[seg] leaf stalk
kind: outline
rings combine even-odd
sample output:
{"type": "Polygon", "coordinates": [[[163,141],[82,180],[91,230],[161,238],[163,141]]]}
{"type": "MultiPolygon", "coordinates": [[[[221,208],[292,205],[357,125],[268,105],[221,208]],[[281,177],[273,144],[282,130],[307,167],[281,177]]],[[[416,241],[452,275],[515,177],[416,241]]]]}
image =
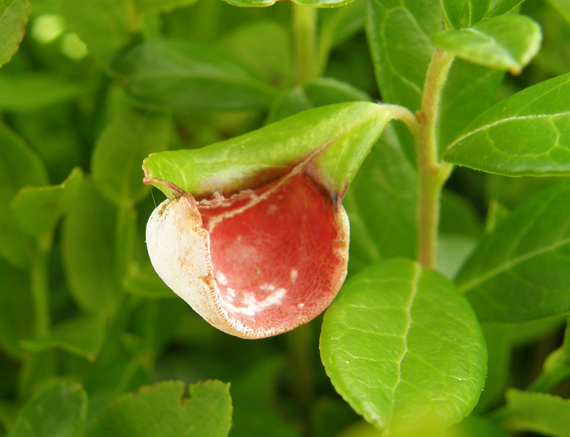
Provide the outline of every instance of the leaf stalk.
{"type": "Polygon", "coordinates": [[[295,85],[300,86],[317,76],[318,72],[317,33],[317,9],[312,7],[293,3],[293,21],[292,26],[294,40],[295,54],[295,85]]]}

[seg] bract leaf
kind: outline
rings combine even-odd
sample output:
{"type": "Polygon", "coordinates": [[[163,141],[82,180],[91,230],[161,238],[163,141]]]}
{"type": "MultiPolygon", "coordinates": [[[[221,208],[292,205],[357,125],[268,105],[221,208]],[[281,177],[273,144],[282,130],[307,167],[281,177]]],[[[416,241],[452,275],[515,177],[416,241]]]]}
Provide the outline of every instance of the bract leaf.
{"type": "Polygon", "coordinates": [[[484,20],[470,27],[436,33],[431,36],[431,42],[439,49],[452,53],[459,58],[474,64],[518,74],[532,59],[538,53],[542,39],[542,35],[538,24],[530,18],[524,16],[511,14],[492,18],[484,20]]]}
{"type": "Polygon", "coordinates": [[[84,390],[78,384],[70,382],[63,382],[46,389],[28,401],[21,411],[7,437],[82,437],[87,413],[87,396],[84,390]]]}
{"type": "Polygon", "coordinates": [[[119,52],[110,63],[110,71],[123,82],[127,94],[138,103],[153,107],[175,109],[264,109],[269,107],[274,99],[276,92],[273,87],[258,76],[241,62],[220,49],[193,44],[188,42],[155,40],[151,40],[127,48],[119,52]]]}
{"type": "Polygon", "coordinates": [[[191,400],[181,400],[185,390],[185,384],[180,381],[169,381],[142,388],[139,392],[121,396],[111,405],[88,432],[87,437],[117,436],[130,437],[154,437],[159,435],[163,437],[178,437],[182,435],[190,437],[226,437],[231,427],[232,406],[229,391],[229,384],[225,384],[218,381],[210,381],[190,386],[191,400]]]}
{"type": "Polygon", "coordinates": [[[445,23],[448,29],[458,29],[466,27],[478,22],[483,18],[490,6],[492,0],[441,0],[445,23]]]}
{"type": "Polygon", "coordinates": [[[488,172],[511,176],[528,176],[570,175],[570,103],[570,73],[540,83],[524,90],[496,104],[479,116],[468,128],[465,133],[451,144],[444,156],[445,161],[488,172]]]}
{"type": "Polygon", "coordinates": [[[570,301],[568,294],[570,279],[570,182],[565,181],[547,190],[522,206],[498,224],[493,232],[486,235],[458,274],[456,281],[460,290],[464,292],[482,322],[523,322],[560,315],[570,311],[570,301]]]}
{"type": "Polygon", "coordinates": [[[143,163],[147,181],[163,191],[171,199],[180,193],[159,182],[164,180],[199,199],[217,192],[226,195],[246,189],[258,187],[285,174],[298,164],[309,160],[305,171],[316,179],[318,184],[328,191],[335,201],[341,200],[348,185],[354,177],[366,155],[389,121],[390,113],[380,105],[362,102],[326,106],[309,110],[269,125],[250,133],[196,150],[169,151],[150,155],[143,163]]]}
{"type": "Polygon", "coordinates": [[[29,0],[0,0],[0,66],[6,64],[16,52],[23,37],[28,20],[28,16],[30,8],[29,0]]]}
{"type": "Polygon", "coordinates": [[[148,188],[141,184],[142,173],[140,167],[140,162],[152,152],[159,152],[167,149],[171,125],[169,117],[164,114],[156,113],[130,108],[118,117],[107,127],[98,140],[91,160],[93,180],[103,195],[118,206],[134,204],[148,194],[148,188]]]}
{"type": "Polygon", "coordinates": [[[29,234],[39,236],[47,233],[53,229],[62,213],[66,212],[71,206],[78,194],[83,180],[83,173],[80,168],[75,168],[66,180],[60,185],[40,187],[27,187],[21,190],[11,203],[11,207],[15,218],[22,229],[29,234]]]}
{"type": "Polygon", "coordinates": [[[59,348],[80,356],[84,357],[90,361],[94,361],[102,347],[104,342],[105,332],[105,324],[103,319],[98,316],[89,316],[68,320],[55,327],[49,336],[27,340],[23,344],[23,348],[27,350],[37,352],[53,348],[59,348]]]}
{"type": "Polygon", "coordinates": [[[531,431],[546,435],[561,437],[570,437],[570,400],[564,399],[549,394],[525,392],[513,388],[506,391],[507,408],[506,413],[508,418],[505,424],[508,428],[519,431],[531,431]]]}
{"type": "Polygon", "coordinates": [[[325,314],[320,340],[321,356],[327,372],[337,390],[352,407],[378,428],[395,434],[409,432],[426,427],[451,425],[466,416],[476,404],[484,384],[487,354],[481,329],[468,303],[449,280],[437,272],[424,269],[410,259],[392,259],[370,266],[349,280],[325,314]]]}

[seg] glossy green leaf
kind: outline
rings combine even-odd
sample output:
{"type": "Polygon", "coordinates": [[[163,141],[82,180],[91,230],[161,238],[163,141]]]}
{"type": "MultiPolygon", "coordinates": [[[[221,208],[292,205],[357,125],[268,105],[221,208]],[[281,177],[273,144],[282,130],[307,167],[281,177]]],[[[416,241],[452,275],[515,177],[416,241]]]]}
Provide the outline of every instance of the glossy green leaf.
{"type": "Polygon", "coordinates": [[[169,117],[163,114],[150,112],[130,108],[112,121],[98,139],[91,161],[93,179],[97,187],[106,198],[119,206],[133,204],[139,201],[148,194],[149,188],[142,184],[143,173],[141,169],[141,161],[152,152],[159,152],[167,149],[171,125],[169,117]]]}
{"type": "Polygon", "coordinates": [[[37,352],[53,348],[59,348],[80,356],[84,357],[90,361],[94,361],[103,346],[105,335],[105,324],[103,318],[98,316],[88,316],[68,320],[54,327],[52,332],[46,336],[28,340],[23,343],[23,347],[27,350],[37,352]]]}
{"type": "Polygon", "coordinates": [[[20,342],[31,335],[33,327],[30,321],[34,319],[33,305],[32,304],[29,277],[28,273],[10,266],[2,260],[0,260],[0,347],[7,355],[16,359],[21,356],[20,342]]]}
{"type": "Polygon", "coordinates": [[[129,42],[130,36],[128,9],[129,4],[124,0],[55,0],[59,7],[61,14],[66,18],[66,22],[70,29],[76,32],[87,46],[89,51],[99,62],[104,67],[110,55],[129,42]]]}
{"type": "Polygon", "coordinates": [[[62,213],[68,211],[77,197],[83,180],[83,173],[80,168],[75,168],[69,176],[63,183],[59,185],[40,187],[27,187],[21,190],[13,200],[11,206],[14,217],[17,220],[19,227],[29,234],[39,236],[48,233],[53,229],[62,213]]]}
{"type": "Polygon", "coordinates": [[[179,109],[222,109],[226,110],[245,109],[264,109],[270,106],[275,96],[274,88],[238,60],[234,59],[222,50],[186,42],[159,40],[151,40],[124,49],[115,56],[110,65],[110,70],[123,84],[127,95],[139,103],[153,107],[179,109]]]}
{"type": "Polygon", "coordinates": [[[377,81],[382,97],[385,102],[402,105],[413,111],[420,109],[422,91],[428,66],[434,50],[429,41],[430,35],[440,30],[442,21],[439,0],[431,0],[420,2],[413,0],[369,0],[366,27],[368,39],[372,54],[377,81]]]}
{"type": "Polygon", "coordinates": [[[30,7],[28,0],[0,0],[0,66],[6,64],[16,52],[24,35],[29,13],[30,7]]]}
{"type": "Polygon", "coordinates": [[[471,121],[491,106],[494,101],[498,89],[504,77],[504,72],[477,66],[456,58],[451,67],[448,79],[443,89],[438,122],[438,146],[440,154],[444,153],[447,147],[454,139],[458,137],[471,121]]]}
{"type": "Polygon", "coordinates": [[[458,29],[466,27],[478,22],[484,17],[491,4],[491,0],[441,0],[444,18],[447,29],[458,29]]]}
{"type": "Polygon", "coordinates": [[[515,389],[509,389],[506,393],[507,407],[506,414],[505,426],[513,430],[522,431],[530,431],[539,433],[550,436],[563,437],[570,437],[570,400],[547,394],[526,392],[515,389]]]}
{"type": "Polygon", "coordinates": [[[27,186],[40,186],[48,184],[47,173],[39,157],[25,144],[23,140],[10,130],[0,127],[0,255],[11,264],[21,267],[27,265],[26,236],[19,227],[10,208],[10,203],[20,189],[27,186]]]}
{"type": "Polygon", "coordinates": [[[349,280],[325,314],[320,340],[321,356],[327,373],[336,389],[353,408],[380,429],[391,433],[408,432],[427,426],[446,426],[459,421],[470,412],[477,402],[484,384],[487,354],[481,329],[468,303],[449,280],[437,272],[424,269],[415,262],[405,259],[392,259],[371,266],[349,280]]]}
{"type": "Polygon", "coordinates": [[[7,437],[79,437],[83,436],[83,430],[87,413],[87,396],[82,387],[75,383],[69,382],[61,382],[43,391],[28,401],[18,416],[7,437]]]}
{"type": "Polygon", "coordinates": [[[68,214],[63,227],[62,255],[69,287],[74,298],[81,308],[88,312],[103,314],[110,314],[115,310],[121,291],[121,287],[116,277],[114,252],[115,244],[115,226],[117,212],[115,208],[101,197],[92,183],[86,181],[82,186],[79,196],[80,201],[75,202],[68,214]]]}
{"type": "Polygon", "coordinates": [[[488,172],[511,176],[533,175],[538,176],[570,174],[570,74],[550,79],[528,88],[498,103],[483,113],[472,123],[464,134],[453,142],[444,155],[444,159],[448,162],[465,166],[488,172]]]}
{"type": "Polygon", "coordinates": [[[166,181],[198,197],[208,196],[217,191],[223,194],[232,193],[276,179],[301,162],[310,159],[305,171],[314,174],[335,199],[341,199],[347,186],[354,177],[366,155],[389,121],[390,113],[383,106],[370,103],[359,102],[326,106],[306,111],[238,137],[200,149],[165,152],[149,156],[144,162],[145,173],[153,184],[171,198],[178,194],[159,181],[166,181]]]}
{"type": "Polygon", "coordinates": [[[532,199],[498,224],[493,232],[486,235],[462,269],[457,278],[458,287],[470,301],[481,322],[523,322],[560,315],[570,311],[570,182],[566,181],[559,184],[532,199]]]}
{"type": "Polygon", "coordinates": [[[417,241],[416,231],[417,227],[417,203],[418,175],[405,156],[394,130],[389,127],[371,150],[346,194],[343,204],[350,218],[351,230],[351,241],[349,249],[349,271],[353,273],[376,261],[398,256],[415,257],[417,241]]]}
{"type": "Polygon", "coordinates": [[[291,43],[288,31],[282,24],[272,20],[254,20],[246,23],[230,33],[224,35],[220,42],[220,46],[228,51],[231,56],[237,58],[250,68],[255,71],[267,82],[276,87],[281,87],[290,83],[292,66],[291,53],[291,43]]]}
{"type": "Polygon", "coordinates": [[[0,109],[10,111],[27,111],[69,100],[84,94],[87,88],[87,84],[81,84],[65,82],[52,75],[43,73],[19,73],[16,75],[0,75],[0,109]]]}
{"type": "Polygon", "coordinates": [[[224,384],[218,381],[210,381],[190,386],[191,399],[184,401],[185,383],[178,381],[165,382],[142,388],[138,393],[123,395],[114,402],[88,432],[87,437],[117,436],[128,437],[178,437],[182,435],[190,437],[223,437],[227,436],[231,426],[232,405],[229,393],[229,384],[224,384]]]}
{"type": "Polygon", "coordinates": [[[539,25],[530,18],[519,15],[505,15],[484,20],[470,27],[457,30],[446,31],[437,33],[431,36],[431,42],[439,49],[452,53],[459,58],[474,64],[490,68],[507,71],[513,74],[519,74],[538,52],[540,48],[542,37],[539,25]]]}
{"type": "Polygon", "coordinates": [[[198,0],[135,0],[136,6],[143,12],[168,12],[172,10],[177,8],[186,7],[194,4],[198,0]]]}

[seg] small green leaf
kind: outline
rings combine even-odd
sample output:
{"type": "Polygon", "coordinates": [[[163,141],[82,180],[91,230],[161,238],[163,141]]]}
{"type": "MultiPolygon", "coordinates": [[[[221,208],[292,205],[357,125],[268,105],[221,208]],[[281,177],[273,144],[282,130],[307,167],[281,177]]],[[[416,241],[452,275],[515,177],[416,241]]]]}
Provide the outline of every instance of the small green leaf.
{"type": "Polygon", "coordinates": [[[11,211],[10,203],[21,188],[28,186],[40,186],[49,184],[45,167],[39,157],[25,144],[23,140],[14,133],[6,128],[0,126],[0,255],[12,265],[22,267],[27,264],[27,237],[19,227],[11,211]]]}
{"type": "Polygon", "coordinates": [[[489,8],[485,15],[487,17],[497,16],[505,14],[512,10],[525,0],[491,0],[489,8]]]}
{"type": "Polygon", "coordinates": [[[0,259],[0,348],[13,358],[18,359],[21,355],[20,342],[31,335],[33,326],[30,321],[34,320],[34,314],[28,273],[10,266],[0,259]]]}
{"type": "Polygon", "coordinates": [[[53,348],[59,348],[80,356],[84,357],[90,361],[94,361],[103,346],[105,334],[105,324],[102,318],[98,316],[87,316],[68,320],[56,326],[48,336],[28,340],[23,343],[23,348],[30,351],[37,352],[53,348]]]}
{"type": "Polygon", "coordinates": [[[465,133],[451,144],[444,156],[445,161],[488,172],[511,176],[524,176],[569,175],[570,169],[570,73],[543,82],[523,90],[493,106],[478,117],[469,127],[465,133]]]}
{"type": "Polygon", "coordinates": [[[466,27],[478,22],[484,17],[491,4],[491,0],[441,0],[445,23],[448,29],[458,29],[466,27]]]}
{"type": "Polygon", "coordinates": [[[74,204],[68,214],[63,226],[62,255],[69,287],[74,298],[81,308],[88,312],[100,314],[111,314],[116,308],[121,289],[116,277],[114,249],[115,249],[115,225],[117,212],[115,208],[101,197],[91,182],[85,181],[80,191],[78,199],[74,204]]]}
{"type": "Polygon", "coordinates": [[[474,64],[518,74],[532,59],[539,51],[542,39],[540,27],[536,22],[527,17],[519,15],[505,15],[484,20],[470,27],[459,30],[452,30],[437,33],[431,36],[431,41],[437,48],[452,53],[459,58],[474,64]]]}
{"type": "Polygon", "coordinates": [[[513,388],[506,391],[507,408],[505,412],[506,420],[503,424],[510,429],[518,431],[530,431],[540,433],[546,435],[560,437],[570,437],[570,400],[547,394],[525,392],[513,388]]]}
{"type": "Polygon", "coordinates": [[[221,109],[225,110],[246,109],[264,109],[269,107],[275,98],[275,89],[239,61],[221,50],[187,42],[151,40],[124,49],[115,56],[110,65],[111,73],[118,77],[124,85],[126,93],[137,102],[151,107],[181,109],[221,109]]]}
{"type": "Polygon", "coordinates": [[[69,28],[75,31],[87,46],[90,53],[98,60],[101,65],[105,65],[110,55],[129,42],[130,36],[127,10],[128,6],[125,0],[56,0],[61,14],[65,17],[69,28]]]}
{"type": "Polygon", "coordinates": [[[570,311],[570,300],[568,296],[570,286],[570,182],[566,181],[559,184],[532,199],[499,223],[493,232],[486,235],[457,276],[458,287],[470,301],[481,322],[523,322],[560,315],[570,311]]]}
{"type": "Polygon", "coordinates": [[[220,42],[220,46],[225,49],[234,57],[238,59],[261,76],[267,82],[276,87],[281,87],[289,83],[291,74],[291,42],[287,29],[279,23],[272,20],[258,20],[248,22],[237,29],[225,35],[220,42]]]}
{"type": "Polygon", "coordinates": [[[231,426],[232,407],[229,392],[229,384],[224,384],[218,381],[210,381],[190,386],[191,400],[182,400],[185,383],[177,381],[158,383],[153,386],[141,388],[138,392],[121,396],[112,404],[88,432],[87,437],[117,436],[126,437],[178,437],[182,435],[189,437],[223,437],[227,436],[231,426]]]}
{"type": "Polygon", "coordinates": [[[468,303],[449,280],[437,272],[424,269],[417,263],[406,259],[392,259],[371,266],[349,280],[325,314],[320,340],[321,356],[327,372],[337,390],[366,420],[391,433],[410,431],[426,426],[446,426],[459,421],[470,412],[477,402],[484,384],[487,354],[481,329],[468,303]]]}
{"type": "Polygon", "coordinates": [[[21,190],[11,203],[13,214],[21,229],[31,235],[39,236],[50,232],[54,227],[62,213],[68,211],[78,195],[83,179],[83,173],[80,168],[75,168],[66,180],[60,185],[40,187],[27,187],[21,190]]]}
{"type": "Polygon", "coordinates": [[[0,66],[6,64],[16,52],[25,33],[25,29],[27,24],[30,7],[28,0],[0,0],[0,66]]]}
{"type": "Polygon", "coordinates": [[[15,75],[0,75],[0,109],[10,111],[27,111],[69,100],[84,94],[88,88],[86,84],[69,83],[56,77],[52,74],[38,73],[29,73],[19,72],[15,75]]]}
{"type": "Polygon", "coordinates": [[[130,205],[139,201],[148,194],[149,189],[142,184],[143,173],[140,166],[140,162],[151,153],[167,150],[171,125],[169,117],[163,114],[150,112],[130,108],[115,119],[105,130],[98,139],[91,161],[93,180],[103,195],[118,206],[130,205]]]}
{"type": "Polygon", "coordinates": [[[198,0],[134,0],[137,6],[141,12],[168,12],[173,10],[173,9],[190,6],[196,3],[198,0]]]}
{"type": "Polygon", "coordinates": [[[28,401],[18,416],[7,437],[82,437],[87,411],[87,396],[84,390],[78,384],[70,382],[61,382],[43,391],[28,401]]]}
{"type": "Polygon", "coordinates": [[[341,199],[348,185],[355,175],[368,152],[389,121],[390,114],[383,106],[370,103],[359,102],[326,106],[306,111],[236,138],[199,149],[164,152],[148,156],[143,165],[148,181],[162,190],[171,198],[178,194],[159,181],[166,181],[197,197],[205,197],[217,191],[223,194],[233,193],[260,185],[283,175],[299,163],[310,160],[305,171],[314,174],[334,199],[341,199]]]}
{"type": "Polygon", "coordinates": [[[394,129],[388,127],[367,157],[346,194],[343,204],[350,218],[351,230],[351,240],[349,250],[349,270],[352,274],[374,262],[398,256],[412,257],[416,254],[417,204],[418,175],[405,156],[394,129]]]}

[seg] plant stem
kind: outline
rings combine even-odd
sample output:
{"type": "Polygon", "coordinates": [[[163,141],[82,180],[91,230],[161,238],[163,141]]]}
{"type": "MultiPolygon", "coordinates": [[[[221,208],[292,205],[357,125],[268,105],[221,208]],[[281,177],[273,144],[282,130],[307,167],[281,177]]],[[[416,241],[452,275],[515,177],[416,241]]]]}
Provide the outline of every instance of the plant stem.
{"type": "Polygon", "coordinates": [[[436,266],[439,213],[441,193],[443,185],[449,176],[452,168],[451,164],[444,164],[439,161],[437,130],[441,96],[453,59],[453,55],[436,49],[429,67],[425,83],[421,109],[416,115],[419,125],[415,135],[417,151],[417,159],[420,182],[419,203],[418,242],[418,260],[425,267],[432,268],[436,266]]]}
{"type": "Polygon", "coordinates": [[[295,51],[295,82],[298,86],[302,85],[317,75],[318,69],[317,38],[316,23],[317,25],[317,9],[309,6],[300,5],[295,3],[293,6],[293,32],[295,51]]]}
{"type": "Polygon", "coordinates": [[[48,287],[48,256],[51,245],[51,235],[38,238],[35,248],[30,271],[32,293],[35,317],[35,335],[39,337],[47,335],[49,332],[51,323],[50,318],[50,313],[48,287]]]}

